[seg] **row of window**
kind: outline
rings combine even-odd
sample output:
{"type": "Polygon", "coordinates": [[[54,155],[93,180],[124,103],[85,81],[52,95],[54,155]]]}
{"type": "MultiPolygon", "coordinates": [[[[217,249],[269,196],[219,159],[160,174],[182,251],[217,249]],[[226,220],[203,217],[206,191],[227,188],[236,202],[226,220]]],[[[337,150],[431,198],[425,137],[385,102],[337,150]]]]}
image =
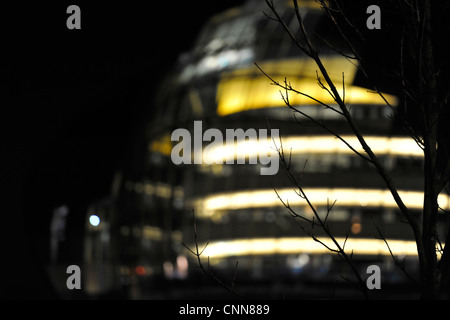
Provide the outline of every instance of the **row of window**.
{"type": "MultiPolygon", "coordinates": [[[[369,163],[363,159],[351,154],[305,154],[301,155],[292,156],[291,161],[291,167],[293,172],[317,173],[331,173],[337,170],[346,171],[350,170],[363,172],[372,169],[369,163]]],[[[224,164],[202,165],[196,165],[195,170],[200,173],[218,177],[231,177],[235,174],[252,173],[256,175],[260,175],[261,169],[265,165],[259,164],[224,164]]],[[[407,157],[397,157],[381,156],[380,159],[386,171],[391,172],[409,172],[413,171],[418,172],[423,168],[423,158],[407,157]]],[[[283,171],[282,167],[279,171],[283,171]]]]}

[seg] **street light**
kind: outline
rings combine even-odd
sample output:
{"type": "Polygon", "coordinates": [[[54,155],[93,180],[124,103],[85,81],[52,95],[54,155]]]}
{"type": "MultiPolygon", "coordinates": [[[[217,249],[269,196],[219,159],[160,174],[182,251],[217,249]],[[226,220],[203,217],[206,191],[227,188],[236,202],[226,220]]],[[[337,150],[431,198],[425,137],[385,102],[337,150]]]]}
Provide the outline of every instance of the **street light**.
{"type": "Polygon", "coordinates": [[[94,214],[90,216],[89,219],[90,224],[95,227],[99,225],[100,223],[100,219],[96,214],[95,216],[94,214]]]}

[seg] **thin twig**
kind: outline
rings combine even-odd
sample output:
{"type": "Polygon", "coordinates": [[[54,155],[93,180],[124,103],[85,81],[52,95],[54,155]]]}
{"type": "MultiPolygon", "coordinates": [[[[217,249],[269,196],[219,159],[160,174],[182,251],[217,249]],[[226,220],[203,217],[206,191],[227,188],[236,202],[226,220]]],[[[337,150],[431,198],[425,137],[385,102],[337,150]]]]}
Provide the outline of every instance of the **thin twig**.
{"type": "Polygon", "coordinates": [[[287,164],[285,155],[281,145],[279,148],[277,148],[280,160],[284,167],[289,180],[294,184],[296,194],[305,200],[308,206],[313,211],[313,218],[309,219],[295,212],[289,204],[288,200],[284,201],[278,193],[276,189],[274,189],[277,196],[286,209],[288,210],[293,218],[297,218],[309,222],[311,225],[311,231],[306,230],[306,228],[299,224],[302,230],[316,242],[320,244],[329,251],[336,254],[349,265],[357,280],[359,285],[358,286],[361,292],[366,299],[369,299],[366,286],[352,260],[353,250],[349,256],[345,251],[345,245],[349,236],[345,237],[344,246],[341,246],[332,233],[327,224],[326,220],[336,201],[330,206],[328,205],[326,217],[323,221],[315,207],[311,202],[307,195],[287,164]],[[316,236],[314,232],[315,227],[319,227],[332,242],[335,248],[331,247],[316,236]]]}
{"type": "MultiPolygon", "coordinates": [[[[266,2],[285,30],[289,35],[297,46],[308,56],[312,58],[315,62],[326,82],[328,86],[333,98],[340,108],[343,115],[352,131],[355,135],[370,160],[390,191],[398,207],[408,221],[413,231],[418,253],[419,259],[422,267],[425,262],[424,249],[424,244],[422,240],[422,232],[419,227],[418,222],[413,218],[411,213],[402,200],[394,183],[381,164],[378,158],[373,152],[367,143],[359,129],[356,125],[346,105],[342,99],[334,83],[331,79],[317,51],[312,44],[305,27],[299,10],[298,1],[294,0],[295,13],[300,27],[300,37],[304,43],[302,43],[295,37],[293,33],[277,12],[271,0],[266,0],[266,2]]],[[[392,107],[379,90],[374,85],[373,87],[378,93],[388,106],[392,107]]],[[[359,57],[358,53],[353,47],[350,41],[345,37],[346,42],[352,49],[353,53],[359,57]]],[[[336,27],[341,30],[337,22],[334,20],[336,27]]],[[[367,73],[363,70],[368,79],[367,73]]],[[[344,37],[346,35],[340,31],[344,37]]],[[[322,124],[322,128],[327,127],[322,124]]],[[[307,118],[313,120],[310,116],[307,118]]],[[[278,82],[272,81],[276,84],[278,82]]]]}
{"type": "Polygon", "coordinates": [[[213,274],[209,256],[207,258],[207,268],[203,265],[201,257],[209,243],[208,241],[200,252],[199,247],[198,240],[197,227],[196,220],[194,211],[192,211],[193,217],[194,243],[195,247],[195,251],[193,250],[187,245],[183,241],[182,244],[183,246],[196,257],[199,269],[206,275],[211,279],[220,285],[224,288],[229,292],[239,297],[240,298],[245,299],[245,297],[235,290],[235,283],[237,274],[238,262],[237,260],[232,280],[230,285],[223,282],[223,281],[213,274]]]}
{"type": "Polygon", "coordinates": [[[413,284],[418,288],[420,287],[419,284],[406,270],[404,262],[399,262],[397,258],[394,255],[391,249],[387,240],[383,235],[377,224],[373,221],[373,223],[375,226],[379,234],[380,238],[384,241],[389,252],[393,260],[395,265],[400,269],[413,284]]]}

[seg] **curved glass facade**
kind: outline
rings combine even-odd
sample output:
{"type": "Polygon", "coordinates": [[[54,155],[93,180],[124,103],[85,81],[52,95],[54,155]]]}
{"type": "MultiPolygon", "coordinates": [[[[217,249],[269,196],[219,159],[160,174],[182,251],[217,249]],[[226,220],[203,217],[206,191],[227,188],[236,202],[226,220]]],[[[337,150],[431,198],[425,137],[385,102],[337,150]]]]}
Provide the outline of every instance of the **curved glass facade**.
{"type": "MultiPolygon", "coordinates": [[[[91,234],[103,239],[87,242],[86,248],[101,250],[92,243],[103,241],[107,246],[101,257],[86,249],[86,262],[102,261],[110,266],[111,287],[122,286],[130,298],[213,296],[227,295],[199,273],[196,260],[182,245],[194,246],[193,210],[196,217],[199,247],[209,243],[203,253],[205,265],[208,257],[216,275],[230,280],[238,260],[237,289],[251,297],[276,298],[301,296],[328,297],[331,289],[327,285],[347,285],[339,275],[350,275],[348,266],[303,232],[301,228],[311,229],[310,224],[292,218],[280,200],[288,202],[298,214],[312,219],[313,212],[296,192],[274,150],[282,141],[284,150],[292,153],[291,169],[301,175],[301,184],[312,203],[327,221],[338,241],[343,243],[348,234],[346,249],[353,252],[353,260],[363,274],[370,263],[382,266],[384,284],[404,285],[408,280],[394,265],[389,251],[376,228],[381,230],[395,255],[410,262],[410,273],[417,272],[416,249],[411,230],[403,220],[383,181],[369,164],[355,154],[342,142],[286,107],[277,87],[255,66],[254,62],[275,80],[282,82],[286,79],[292,86],[323,102],[334,105],[330,95],[318,86],[315,62],[303,55],[278,23],[268,19],[262,12],[267,10],[263,1],[247,1],[243,6],[231,9],[210,19],[201,32],[192,50],[179,58],[179,62],[164,81],[154,102],[155,111],[146,131],[146,153],[135,171],[126,173],[118,181],[116,202],[92,209],[108,227],[107,237],[98,226],[88,225],[91,234]],[[176,145],[180,146],[181,140],[170,138],[176,129],[187,129],[192,139],[178,155],[191,163],[175,164],[171,156],[176,145]],[[226,137],[239,129],[250,138],[240,140],[226,137]],[[273,165],[274,174],[260,174],[273,165]],[[327,207],[336,200],[333,210],[327,215],[327,207]],[[212,129],[215,134],[215,141],[205,132],[212,129]],[[264,156],[272,156],[270,163],[262,161],[264,156]],[[210,288],[207,295],[200,287],[210,288]],[[279,137],[270,136],[279,129],[279,137]],[[221,132],[222,143],[216,139],[221,132]]],[[[316,38],[324,64],[337,87],[345,88],[345,99],[355,120],[372,148],[396,183],[403,199],[418,220],[422,199],[422,152],[413,140],[396,130],[391,117],[396,113],[379,96],[354,84],[357,67],[316,38]]],[[[360,149],[343,117],[306,96],[290,93],[289,98],[292,105],[323,123],[346,139],[355,149],[360,149]]],[[[306,2],[302,13],[306,27],[336,45],[336,37],[328,31],[326,18],[314,2],[306,2]]],[[[289,4],[280,3],[277,10],[293,30],[297,30],[296,14],[289,4]]],[[[398,102],[396,97],[386,93],[386,98],[394,108],[398,102]]],[[[443,209],[450,206],[448,197],[439,201],[443,209]]],[[[327,242],[325,235],[317,228],[315,235],[327,242]]]]}

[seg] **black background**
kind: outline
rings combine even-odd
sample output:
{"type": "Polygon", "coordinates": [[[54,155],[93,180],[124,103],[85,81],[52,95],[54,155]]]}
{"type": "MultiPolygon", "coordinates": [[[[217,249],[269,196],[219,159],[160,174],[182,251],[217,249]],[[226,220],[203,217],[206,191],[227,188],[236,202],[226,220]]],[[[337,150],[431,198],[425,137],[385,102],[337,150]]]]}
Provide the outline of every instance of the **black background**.
{"type": "Polygon", "coordinates": [[[3,188],[0,206],[2,243],[0,256],[2,268],[1,296],[7,298],[56,298],[55,294],[49,285],[43,267],[49,260],[49,227],[53,209],[64,203],[70,208],[67,237],[74,240],[65,245],[69,256],[77,262],[81,257],[79,249],[87,204],[108,194],[114,171],[124,164],[145,120],[142,115],[149,115],[150,102],[163,76],[171,67],[180,53],[189,50],[201,27],[211,15],[242,2],[240,1],[171,1],[83,2],[28,2],[2,4],[0,11],[0,57],[1,97],[0,111],[1,163],[0,178],[3,188]],[[75,3],[81,8],[81,30],[69,30],[66,26],[66,7],[75,3]]]}

